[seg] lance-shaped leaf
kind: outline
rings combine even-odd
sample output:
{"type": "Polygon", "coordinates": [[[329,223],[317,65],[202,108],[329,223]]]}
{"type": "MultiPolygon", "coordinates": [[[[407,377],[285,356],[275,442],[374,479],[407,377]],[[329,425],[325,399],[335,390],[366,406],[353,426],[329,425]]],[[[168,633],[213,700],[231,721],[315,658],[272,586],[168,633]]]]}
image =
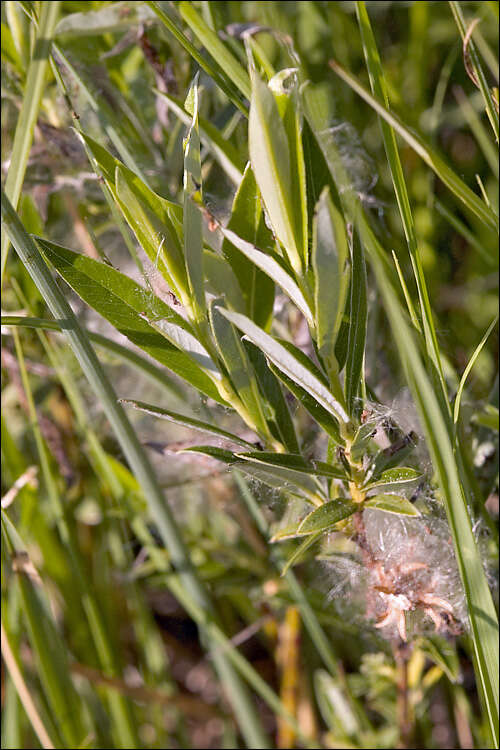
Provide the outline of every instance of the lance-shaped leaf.
{"type": "Polygon", "coordinates": [[[372,497],[363,504],[363,507],[374,508],[387,512],[409,516],[419,516],[420,512],[415,507],[408,499],[398,495],[386,494],[383,494],[372,497]]]}
{"type": "Polygon", "coordinates": [[[226,369],[234,389],[246,409],[251,420],[250,426],[261,435],[270,435],[262,409],[256,377],[240,337],[234,327],[227,318],[221,314],[222,307],[220,300],[214,300],[210,307],[210,322],[212,333],[214,337],[219,355],[226,369]]]}
{"type": "Polygon", "coordinates": [[[146,413],[158,418],[172,422],[188,428],[219,437],[247,448],[254,447],[252,444],[236,435],[227,431],[205,422],[165,409],[144,402],[125,399],[121,399],[121,403],[127,404],[138,410],[146,413]]]}
{"type": "Polygon", "coordinates": [[[182,223],[183,211],[182,206],[162,198],[152,190],[130,169],[114,156],[104,147],[88,135],[79,131],[78,135],[86,149],[97,172],[101,175],[112,194],[116,199],[116,169],[120,169],[123,180],[140,201],[148,207],[154,214],[163,219],[165,214],[175,227],[177,235],[182,235],[182,223]]]}
{"type": "Polygon", "coordinates": [[[278,110],[283,121],[288,141],[288,146],[290,158],[290,169],[292,185],[292,192],[291,196],[295,235],[304,267],[307,268],[309,262],[308,255],[308,218],[305,169],[302,136],[302,120],[300,108],[298,104],[298,85],[297,70],[292,68],[279,71],[269,82],[269,87],[272,91],[278,106],[278,110]]]}
{"type": "Polygon", "coordinates": [[[221,255],[211,250],[205,248],[203,253],[204,259],[204,271],[209,292],[214,294],[217,297],[223,297],[228,307],[238,312],[242,312],[244,307],[243,300],[243,292],[229,262],[221,255]]]}
{"type": "Polygon", "coordinates": [[[260,348],[271,361],[290,378],[308,392],[326,410],[342,422],[348,422],[348,417],[342,405],[334,397],[326,386],[314,375],[314,366],[307,366],[293,355],[280,343],[253,323],[249,318],[240,314],[221,309],[222,313],[248,337],[250,341],[260,348]]]}
{"type": "Polygon", "coordinates": [[[210,457],[223,462],[229,466],[234,466],[255,479],[275,489],[286,492],[317,506],[321,505],[323,501],[318,492],[319,488],[313,480],[298,473],[285,468],[266,465],[250,460],[242,460],[239,454],[213,446],[194,446],[178,451],[182,453],[196,453],[210,457]]]}
{"type": "Polygon", "coordinates": [[[203,232],[202,217],[200,206],[202,198],[201,191],[202,187],[200,151],[200,141],[198,127],[198,93],[197,80],[195,80],[188,94],[185,107],[192,112],[192,123],[184,143],[184,215],[183,219],[185,264],[190,293],[189,308],[194,320],[199,324],[205,321],[206,309],[204,285],[203,260],[203,232]]]}
{"type": "Polygon", "coordinates": [[[302,277],[303,271],[303,250],[302,245],[303,237],[297,231],[294,213],[294,201],[292,197],[294,186],[291,170],[291,160],[287,133],[274,96],[268,85],[261,80],[257,73],[252,72],[252,91],[249,121],[249,152],[254,174],[276,236],[285,248],[287,256],[296,274],[302,277]]]}
{"type": "Polygon", "coordinates": [[[278,338],[279,343],[291,354],[306,368],[310,370],[318,380],[322,382],[326,388],[328,388],[336,399],[345,410],[346,406],[344,396],[340,380],[336,377],[336,373],[332,373],[333,377],[329,380],[323,372],[301,349],[291,342],[282,338],[278,338]]]}
{"type": "Polygon", "coordinates": [[[228,240],[271,279],[278,284],[304,315],[310,325],[314,325],[313,315],[307,302],[298,286],[289,273],[276,259],[256,248],[255,246],[239,237],[232,231],[221,227],[221,231],[226,239],[228,240]]]}
{"type": "Polygon", "coordinates": [[[181,206],[166,200],[155,193],[131,170],[114,157],[102,146],[86,134],[79,133],[95,170],[103,179],[112,197],[152,263],[156,266],[181,299],[186,296],[187,282],[184,265],[182,246],[179,239],[182,235],[183,210],[181,206]]]}
{"type": "Polygon", "coordinates": [[[277,453],[258,451],[240,454],[241,458],[276,467],[281,467],[285,468],[312,476],[321,476],[333,478],[343,479],[347,478],[344,472],[325,462],[313,459],[309,461],[299,454],[277,453]]]}
{"type": "Polygon", "coordinates": [[[157,317],[153,318],[147,316],[141,315],[149,324],[152,328],[188,355],[203,369],[207,372],[212,379],[221,380],[222,376],[218,367],[213,360],[208,352],[192,332],[185,327],[179,325],[166,318],[157,317]]]}
{"type": "MultiPolygon", "coordinates": [[[[266,329],[270,323],[274,301],[274,280],[255,260],[241,249],[237,249],[226,235],[222,245],[222,253],[231,265],[241,287],[243,307],[237,311],[245,313],[261,327],[266,329]]],[[[260,197],[252,170],[248,163],[233,202],[231,217],[227,229],[243,240],[263,250],[273,247],[274,241],[270,231],[265,224],[260,197]]]]}
{"type": "Polygon", "coordinates": [[[280,382],[269,366],[265,356],[256,345],[245,339],[244,344],[258,381],[265,416],[270,430],[274,437],[282,443],[289,452],[299,453],[299,446],[292,418],[281,387],[280,382]]]}
{"type": "Polygon", "coordinates": [[[269,367],[273,374],[282,381],[285,385],[322,429],[339,445],[344,445],[344,442],[340,435],[339,426],[338,422],[335,417],[318,403],[316,399],[311,396],[309,392],[300,386],[277,367],[270,363],[269,367]]]}
{"type": "Polygon", "coordinates": [[[359,509],[358,505],[344,498],[337,498],[329,501],[306,516],[299,526],[298,531],[300,535],[304,535],[327,530],[343,519],[347,518],[359,509]]]}
{"type": "Polygon", "coordinates": [[[422,478],[423,475],[419,472],[412,468],[404,467],[400,467],[384,471],[376,481],[370,482],[363,487],[363,490],[368,491],[376,488],[385,487],[390,489],[396,487],[401,487],[412,484],[416,481],[422,478]]]}
{"type": "Polygon", "coordinates": [[[335,345],[344,313],[350,276],[348,243],[345,224],[341,214],[334,205],[328,187],[322,192],[316,207],[313,229],[313,242],[312,259],[315,281],[315,313],[317,344],[319,352],[329,372],[337,373],[339,368],[335,355],[335,345]]]}
{"type": "MultiPolygon", "coordinates": [[[[189,336],[189,326],[177,313],[147,290],[137,284],[131,279],[105,264],[45,240],[37,238],[37,242],[44,254],[64,279],[84,301],[110,322],[119,331],[131,341],[203,393],[220,402],[222,401],[218,391],[211,380],[190,356],[168,341],[147,322],[143,315],[170,321],[173,327],[189,336]]],[[[58,321],[62,329],[65,321],[58,321]]]]}
{"type": "Polygon", "coordinates": [[[349,326],[346,367],[345,372],[345,381],[344,385],[346,400],[351,414],[364,377],[363,371],[367,321],[367,284],[366,267],[363,253],[358,236],[355,232],[352,253],[352,279],[350,287],[349,326]]]}
{"type": "Polygon", "coordinates": [[[325,503],[313,510],[295,527],[284,528],[272,537],[271,541],[279,541],[296,537],[312,535],[330,530],[340,521],[349,517],[359,510],[359,505],[351,502],[345,498],[336,498],[325,503]]]}
{"type": "Polygon", "coordinates": [[[189,298],[187,291],[188,287],[182,252],[178,237],[168,213],[167,207],[162,205],[160,201],[156,201],[153,210],[146,202],[143,197],[135,187],[138,181],[137,176],[134,184],[130,179],[130,175],[121,167],[116,167],[115,182],[116,200],[127,221],[150,260],[160,271],[175,293],[185,304],[189,298]]]}

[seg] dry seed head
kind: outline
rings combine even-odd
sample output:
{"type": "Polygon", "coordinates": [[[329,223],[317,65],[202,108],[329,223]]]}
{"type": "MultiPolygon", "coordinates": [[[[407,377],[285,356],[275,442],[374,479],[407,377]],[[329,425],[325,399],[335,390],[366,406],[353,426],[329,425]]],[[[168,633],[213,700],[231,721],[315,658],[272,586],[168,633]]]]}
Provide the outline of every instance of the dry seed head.
{"type": "MultiPolygon", "coordinates": [[[[383,637],[405,641],[422,634],[436,632],[455,636],[467,626],[466,606],[449,530],[446,521],[433,515],[411,518],[367,508],[363,513],[364,537],[362,551],[358,546],[358,553],[329,555],[327,566],[334,575],[335,584],[329,593],[337,608],[357,611],[359,624],[370,620],[383,637]]],[[[330,546],[335,547],[335,539],[330,546]]]]}

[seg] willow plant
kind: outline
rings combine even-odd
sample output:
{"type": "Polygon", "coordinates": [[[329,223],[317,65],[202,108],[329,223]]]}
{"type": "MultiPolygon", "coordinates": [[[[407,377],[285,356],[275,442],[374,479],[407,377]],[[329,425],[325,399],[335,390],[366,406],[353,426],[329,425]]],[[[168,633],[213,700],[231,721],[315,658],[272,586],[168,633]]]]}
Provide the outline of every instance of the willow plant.
{"type": "MultiPolygon", "coordinates": [[[[225,44],[190,2],[177,4],[184,26],[163,3],[149,2],[147,17],[165,25],[201,68],[184,102],[160,90],[156,96],[188,127],[183,142],[183,187],[181,201],[167,200],[151,188],[104,112],[101,119],[118,157],[80,126],[71,80],[76,74],[65,52],[53,44],[52,71],[74,115],[75,129],[115,216],[132,230],[139,246],[163,280],[163,295],[106,263],[23,231],[6,197],[1,199],[5,232],[28,269],[101,401],[147,500],[178,576],[169,583],[195,621],[202,625],[248,746],[264,746],[267,741],[245,691],[241,676],[280,714],[305,745],[310,741],[295,719],[233,650],[219,650],[228,641],[194,572],[145,454],[123,412],[133,408],[210,437],[178,450],[184,455],[200,455],[221,463],[242,477],[279,491],[288,504],[283,523],[264,529],[270,544],[287,549],[278,555],[283,576],[315,549],[328,545],[332,574],[339,579],[341,562],[350,559],[350,598],[357,596],[361,620],[385,637],[403,671],[412,651],[438,634],[450,640],[463,633],[470,637],[478,687],[493,746],[497,743],[498,685],[497,617],[473,528],[477,513],[485,513],[477,496],[467,446],[462,442],[460,401],[465,379],[480,350],[479,346],[453,399],[437,337],[396,135],[407,142],[475,218],[490,230],[499,224],[492,207],[469,188],[441,157],[390,110],[387,84],[364,2],[355,4],[372,92],[334,61],[331,68],[378,113],[390,172],[418,293],[413,300],[401,271],[402,260],[385,249],[376,219],[356,185],[329,118],[324,90],[309,83],[289,38],[277,35],[290,65],[275,72],[257,40],[262,27],[241,27],[238,43],[225,44]],[[136,346],[201,394],[205,403],[217,403],[239,417],[230,431],[210,421],[144,401],[122,399],[120,406],[82,329],[47,271],[52,267],[79,297],[136,346]],[[398,415],[379,401],[365,371],[370,282],[382,303],[420,421],[420,436],[398,424],[398,415]],[[209,75],[248,122],[248,162],[200,115],[209,75]],[[229,217],[220,215],[204,198],[205,145],[236,188],[229,217]],[[299,348],[289,330],[274,323],[278,294],[308,329],[307,344],[299,348]],[[305,444],[290,407],[298,403],[316,425],[318,450],[305,444]],[[210,55],[202,57],[189,39],[195,36],[210,55]],[[433,468],[422,458],[427,450],[433,468]]],[[[487,84],[480,85],[492,126],[499,119],[487,84]]],[[[354,746],[368,746],[372,733],[343,735],[354,746]]],[[[4,324],[50,327],[48,321],[10,318],[4,324]]],[[[411,744],[411,732],[401,715],[399,728],[402,741],[411,744]]],[[[20,544],[7,520],[5,530],[9,548],[20,544]]],[[[82,20],[67,15],[61,34],[82,20]]],[[[463,21],[458,3],[452,3],[456,19],[463,21]]]]}

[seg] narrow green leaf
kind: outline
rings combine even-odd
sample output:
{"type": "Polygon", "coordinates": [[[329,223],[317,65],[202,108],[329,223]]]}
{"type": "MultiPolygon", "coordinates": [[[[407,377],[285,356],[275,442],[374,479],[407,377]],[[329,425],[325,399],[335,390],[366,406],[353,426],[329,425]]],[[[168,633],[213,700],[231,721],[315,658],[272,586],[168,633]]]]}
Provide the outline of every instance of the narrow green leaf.
{"type": "Polygon", "coordinates": [[[238,312],[243,312],[245,307],[241,288],[229,262],[221,255],[205,248],[203,253],[204,263],[204,271],[208,286],[208,291],[213,293],[217,297],[223,297],[228,307],[238,312]]]}
{"type": "Polygon", "coordinates": [[[398,467],[384,471],[376,481],[370,482],[363,487],[364,490],[368,491],[378,487],[386,486],[390,488],[397,486],[403,486],[414,483],[416,481],[422,478],[422,474],[414,469],[406,467],[398,467]]]}
{"type": "Polygon", "coordinates": [[[409,516],[419,516],[420,514],[413,504],[407,499],[398,495],[382,494],[380,495],[376,495],[367,500],[363,505],[363,507],[375,508],[387,512],[409,516]]]}
{"type": "Polygon", "coordinates": [[[421,638],[418,643],[419,648],[426,654],[431,661],[441,668],[452,683],[456,683],[460,680],[461,672],[459,658],[454,644],[443,637],[436,635],[421,638]]]}
{"type": "Polygon", "coordinates": [[[311,396],[309,392],[300,386],[277,367],[270,363],[270,369],[278,379],[279,378],[317,423],[332,439],[337,445],[344,445],[344,442],[340,435],[338,420],[328,411],[320,405],[316,399],[311,396]]]}
{"type": "Polygon", "coordinates": [[[349,253],[345,223],[340,213],[334,206],[328,186],[322,193],[316,206],[313,227],[312,263],[315,277],[315,315],[317,344],[320,355],[328,371],[338,377],[338,365],[335,355],[335,345],[344,313],[350,276],[349,253]]]}
{"type": "Polygon", "coordinates": [[[456,22],[464,43],[464,58],[467,57],[471,65],[476,84],[480,90],[484,100],[485,108],[493,130],[497,144],[499,140],[499,126],[498,103],[496,104],[485,75],[473,40],[470,27],[467,29],[460,5],[456,0],[450,0],[450,5],[456,22]]]}
{"type": "Polygon", "coordinates": [[[270,363],[270,369],[283,383],[316,422],[330,437],[337,445],[344,446],[344,441],[340,435],[339,424],[336,418],[313,398],[308,391],[303,388],[290,378],[281,370],[270,363]]]}
{"type": "Polygon", "coordinates": [[[192,446],[178,451],[178,453],[193,453],[207,456],[220,461],[228,465],[231,465],[239,462],[238,454],[236,454],[226,449],[223,449],[216,446],[192,446]]]}
{"type": "Polygon", "coordinates": [[[238,455],[245,460],[250,460],[272,466],[287,468],[298,472],[313,476],[321,476],[342,479],[346,479],[345,473],[341,470],[336,468],[325,462],[313,459],[308,461],[299,454],[275,453],[260,451],[255,451],[251,453],[242,453],[238,455]]]}
{"type": "Polygon", "coordinates": [[[185,321],[167,305],[132,280],[105,264],[44,240],[38,239],[40,246],[47,257],[65,280],[79,296],[110,322],[131,341],[202,392],[220,402],[221,397],[210,379],[197,365],[194,359],[169,342],[152,327],[141,315],[149,314],[152,319],[159,318],[172,322],[173,329],[189,336],[189,328],[185,321]]]}
{"type": "MultiPolygon", "coordinates": [[[[166,389],[180,399],[184,400],[184,394],[178,383],[174,382],[163,369],[131,349],[102,335],[84,328],[89,340],[106,350],[116,355],[122,360],[146,375],[156,383],[166,389]]],[[[56,321],[20,316],[0,316],[1,326],[10,326],[29,327],[63,332],[63,327],[56,321]]]]}
{"type": "Polygon", "coordinates": [[[169,214],[169,204],[154,196],[149,195],[150,201],[146,202],[143,196],[146,191],[150,192],[145,185],[140,193],[137,183],[132,181],[130,172],[126,172],[122,167],[116,167],[114,182],[116,199],[121,210],[127,221],[150,260],[158,268],[177,296],[185,305],[189,303],[188,284],[182,250],[173,224],[169,214]],[[154,210],[150,207],[153,202],[154,210]]]}
{"type": "Polygon", "coordinates": [[[38,574],[29,558],[26,548],[9,519],[6,513],[2,510],[2,534],[4,546],[9,550],[12,566],[17,565],[17,577],[22,600],[22,604],[28,627],[29,640],[34,653],[43,688],[53,714],[58,717],[58,729],[69,747],[78,747],[84,738],[81,701],[71,681],[66,648],[51,616],[49,603],[38,574]]]}
{"type": "Polygon", "coordinates": [[[308,223],[308,215],[305,168],[302,138],[302,117],[298,102],[298,82],[296,69],[285,69],[274,75],[268,84],[278,104],[278,109],[284,125],[288,141],[288,147],[290,158],[290,173],[292,185],[291,199],[292,203],[292,214],[295,227],[294,231],[299,251],[305,268],[309,266],[308,223]]]}
{"type": "Polygon", "coordinates": [[[349,318],[349,328],[344,388],[347,405],[351,415],[354,411],[357,398],[364,379],[363,373],[368,312],[367,307],[367,281],[365,260],[359,239],[355,232],[352,251],[352,277],[350,291],[349,318]]]}
{"type": "Polygon", "coordinates": [[[66,93],[72,89],[77,91],[82,98],[95,114],[103,130],[127,166],[141,178],[143,182],[147,183],[145,175],[138,162],[135,152],[139,146],[137,141],[135,145],[130,143],[130,134],[125,130],[123,120],[123,111],[119,114],[117,110],[112,107],[95,87],[95,82],[90,78],[84,80],[84,70],[78,70],[73,66],[68,58],[58,46],[54,44],[53,51],[53,56],[65,88],[66,93]]]}
{"type": "Polygon", "coordinates": [[[179,10],[183,19],[189,26],[222,70],[248,100],[251,94],[249,77],[246,71],[213,30],[208,27],[191,3],[187,2],[179,2],[179,10]]]}
{"type": "Polygon", "coordinates": [[[233,84],[226,77],[225,72],[199,52],[189,40],[173,19],[170,10],[164,3],[155,2],[148,0],[147,4],[166,27],[200,66],[216,83],[234,105],[245,115],[247,114],[247,108],[243,101],[243,97],[233,84]]]}
{"type": "Polygon", "coordinates": [[[305,477],[298,472],[283,467],[267,465],[250,459],[242,460],[241,455],[230,451],[213,446],[195,446],[183,449],[178,453],[197,453],[208,456],[229,465],[233,465],[239,470],[274,489],[288,493],[317,506],[321,505],[323,501],[318,492],[318,486],[309,478],[305,477]]]}
{"type": "Polygon", "coordinates": [[[303,519],[298,528],[298,534],[302,535],[315,533],[319,531],[325,531],[333,527],[336,523],[349,517],[359,509],[359,505],[348,501],[347,499],[336,498],[327,502],[320,507],[314,510],[303,519]]]}
{"type": "Polygon", "coordinates": [[[189,297],[185,303],[194,322],[201,327],[206,323],[206,306],[204,286],[203,257],[203,238],[202,215],[200,209],[202,199],[200,145],[198,126],[198,87],[196,78],[187,97],[192,99],[193,106],[191,126],[184,142],[184,213],[183,218],[185,267],[189,286],[189,297]]]}
{"type": "Polygon", "coordinates": [[[253,369],[237,331],[227,318],[221,314],[220,300],[214,300],[210,307],[210,324],[219,355],[224,364],[235,392],[245,407],[247,414],[247,424],[258,433],[266,437],[270,435],[263,412],[256,378],[253,369]]]}
{"type": "MultiPolygon", "coordinates": [[[[275,294],[274,280],[259,267],[252,258],[247,256],[243,251],[239,250],[224,236],[221,251],[230,264],[240,284],[245,308],[237,311],[243,312],[262,328],[267,329],[271,320],[275,294]]],[[[251,167],[248,162],[233,202],[232,211],[227,230],[254,246],[264,250],[275,245],[272,235],[265,223],[259,193],[251,167]]]]}
{"type": "Polygon", "coordinates": [[[271,370],[263,353],[254,344],[244,339],[243,343],[252,364],[258,382],[264,415],[272,435],[289,451],[293,453],[299,453],[299,446],[292,418],[281,387],[279,380],[271,370]]]}
{"type": "Polygon", "coordinates": [[[255,246],[239,237],[232,230],[221,227],[219,228],[226,239],[277,284],[278,284],[304,315],[310,325],[314,325],[314,321],[312,313],[308,304],[297,284],[279,262],[269,255],[259,250],[255,246]]]}
{"type": "Polygon", "coordinates": [[[337,401],[324,384],[313,373],[313,367],[307,367],[294,356],[281,344],[253,323],[250,319],[240,314],[221,309],[222,313],[248,337],[256,346],[260,347],[266,356],[282,371],[310,394],[324,408],[335,417],[343,422],[348,422],[348,416],[341,404],[337,401]]]}
{"type": "Polygon", "coordinates": [[[179,424],[185,427],[217,436],[238,444],[246,448],[252,447],[253,449],[254,445],[232,433],[226,431],[208,423],[168,410],[144,402],[125,399],[121,399],[121,403],[132,406],[134,408],[156,417],[179,424]]]}
{"type": "Polygon", "coordinates": [[[142,314],[140,317],[148,323],[153,329],[159,333],[170,343],[186,354],[214,380],[220,381],[222,376],[218,366],[214,361],[209,353],[194,334],[185,325],[180,325],[167,318],[163,318],[159,316],[155,318],[142,314]]]}
{"type": "Polygon", "coordinates": [[[303,273],[303,260],[300,248],[301,237],[297,237],[292,196],[293,185],[288,140],[284,125],[279,113],[278,106],[270,88],[253,71],[252,76],[252,93],[249,120],[249,149],[253,172],[276,235],[284,247],[291,265],[300,279],[303,273]]]}
{"type": "MultiPolygon", "coordinates": [[[[419,296],[425,342],[430,360],[434,363],[444,397],[447,402],[446,389],[439,348],[427,287],[418,246],[416,230],[394,130],[391,125],[380,118],[380,122],[386,154],[391,171],[392,180],[404,231],[407,242],[419,296]]],[[[356,4],[366,61],[370,76],[372,92],[388,107],[389,103],[387,88],[378,51],[364,1],[356,4]]],[[[412,319],[415,320],[414,310],[403,280],[402,285],[412,319]]],[[[397,266],[398,274],[402,277],[397,266]]],[[[417,323],[416,328],[420,328],[417,323]]]]}

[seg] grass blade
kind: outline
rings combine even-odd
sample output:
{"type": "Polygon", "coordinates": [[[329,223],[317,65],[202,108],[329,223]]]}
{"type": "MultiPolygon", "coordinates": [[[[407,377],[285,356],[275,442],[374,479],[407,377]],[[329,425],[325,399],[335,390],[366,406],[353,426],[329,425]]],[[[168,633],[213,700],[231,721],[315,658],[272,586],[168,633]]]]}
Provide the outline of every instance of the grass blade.
{"type": "Polygon", "coordinates": [[[407,127],[400,118],[388,109],[384,104],[374,97],[359,83],[355,77],[345,70],[336,61],[330,61],[330,65],[336,74],[346,83],[380,115],[413,149],[436,174],[445,185],[463,202],[465,206],[479,218],[485,225],[498,231],[498,219],[494,213],[456,174],[447,164],[442,157],[427,144],[422,137],[407,127]]]}
{"type": "Polygon", "coordinates": [[[199,65],[216,83],[226,95],[231,102],[245,115],[247,116],[248,110],[240,93],[221,71],[218,66],[201,54],[198,51],[178,26],[169,13],[164,7],[164,3],[148,0],[147,4],[170,32],[185,49],[188,53],[199,65]]]}
{"type": "MultiPolygon", "coordinates": [[[[447,403],[447,392],[436,333],[420,255],[418,248],[417,237],[404,175],[393,127],[378,115],[383,136],[385,149],[392,176],[392,180],[412,264],[418,292],[423,325],[423,331],[428,354],[437,371],[445,400],[447,403]]],[[[389,103],[387,88],[378,51],[366,7],[365,2],[358,2],[356,6],[363,42],[365,57],[370,77],[370,81],[373,94],[388,107],[389,103]]]]}
{"type": "Polygon", "coordinates": [[[467,61],[470,60],[471,72],[467,71],[473,79],[475,84],[480,90],[484,101],[486,112],[490,121],[497,143],[499,142],[499,118],[498,111],[481,65],[475,45],[472,39],[472,26],[467,29],[460,5],[457,1],[450,0],[450,6],[464,43],[464,59],[467,68],[467,61]]]}
{"type": "MultiPolygon", "coordinates": [[[[16,128],[8,172],[5,183],[5,192],[16,209],[21,193],[35,126],[43,93],[53,33],[58,17],[61,4],[59,0],[54,0],[42,5],[33,54],[28,70],[23,101],[16,128]]],[[[1,241],[1,268],[0,289],[2,285],[9,247],[9,240],[8,233],[3,233],[1,241]]]]}
{"type": "Polygon", "coordinates": [[[404,368],[408,383],[418,409],[441,490],[453,539],[456,558],[467,600],[475,661],[476,677],[483,700],[484,707],[495,745],[498,741],[498,709],[499,703],[498,666],[499,662],[498,645],[498,619],[474,536],[449,430],[437,396],[433,389],[412,334],[403,317],[399,302],[387,278],[376,247],[367,245],[370,253],[370,258],[404,368]]]}
{"type": "Polygon", "coordinates": [[[488,328],[480,342],[474,351],[461,377],[455,398],[453,410],[453,420],[456,430],[458,422],[462,395],[466,380],[472,369],[478,357],[490,335],[498,320],[498,314],[488,328]]]}
{"type": "Polygon", "coordinates": [[[179,2],[179,10],[182,17],[221,69],[243,95],[246,99],[250,99],[251,94],[250,81],[246,71],[240,64],[236,57],[231,53],[213,30],[206,24],[201,16],[197,12],[191,3],[185,2],[179,2]]]}
{"type": "Polygon", "coordinates": [[[352,255],[352,273],[350,293],[349,316],[349,325],[344,390],[347,405],[350,415],[357,411],[355,406],[364,382],[364,356],[367,326],[368,311],[367,304],[367,278],[365,261],[363,251],[356,231],[353,238],[352,255]]]}
{"type": "MultiPolygon", "coordinates": [[[[121,359],[149,377],[152,381],[161,386],[181,400],[185,399],[184,393],[175,381],[170,378],[165,372],[154,364],[131,349],[89,329],[84,329],[87,336],[91,342],[116,355],[121,359]]],[[[2,315],[0,321],[2,326],[18,326],[60,332],[64,331],[57,321],[45,319],[20,316],[8,316],[2,315]]]]}

